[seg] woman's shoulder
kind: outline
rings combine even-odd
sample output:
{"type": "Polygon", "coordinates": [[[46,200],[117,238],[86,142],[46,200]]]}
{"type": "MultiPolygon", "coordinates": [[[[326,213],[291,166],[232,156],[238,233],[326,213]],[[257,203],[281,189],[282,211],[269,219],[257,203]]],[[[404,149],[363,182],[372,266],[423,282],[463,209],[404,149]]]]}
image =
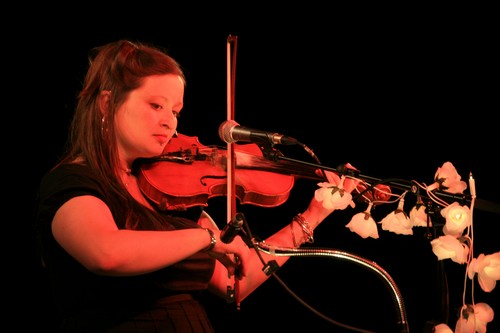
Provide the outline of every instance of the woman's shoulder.
{"type": "MultiPolygon", "coordinates": [[[[37,205],[35,216],[39,221],[51,221],[56,211],[66,202],[71,199],[79,196],[90,195],[104,199],[104,192],[102,186],[96,177],[93,176],[91,170],[83,164],[60,164],[52,169],[44,175],[39,186],[36,199],[37,205]]],[[[44,222],[40,222],[42,225],[44,222]]]]}
{"type": "Polygon", "coordinates": [[[58,165],[45,174],[41,180],[40,189],[51,193],[73,189],[83,189],[95,191],[95,190],[99,189],[99,181],[92,171],[85,164],[77,163],[67,163],[58,165]]]}
{"type": "Polygon", "coordinates": [[[65,164],[60,164],[56,166],[46,173],[42,179],[42,181],[53,180],[51,179],[56,179],[60,181],[67,177],[87,177],[92,176],[92,172],[85,164],[77,163],[63,163],[65,164]]]}

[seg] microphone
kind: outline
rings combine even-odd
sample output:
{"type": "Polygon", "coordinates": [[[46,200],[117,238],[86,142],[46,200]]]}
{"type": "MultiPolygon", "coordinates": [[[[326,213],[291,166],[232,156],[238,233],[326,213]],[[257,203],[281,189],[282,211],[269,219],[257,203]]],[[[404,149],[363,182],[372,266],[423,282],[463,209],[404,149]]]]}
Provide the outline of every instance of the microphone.
{"type": "Polygon", "coordinates": [[[219,125],[219,136],[225,143],[233,143],[237,141],[250,142],[261,144],[276,144],[291,145],[298,144],[297,140],[291,137],[285,136],[281,134],[263,131],[241,126],[236,121],[228,120],[219,125]]]}
{"type": "Polygon", "coordinates": [[[237,213],[233,219],[229,222],[226,225],[220,234],[220,239],[222,242],[227,244],[230,243],[234,240],[235,236],[238,235],[244,222],[244,218],[242,214],[241,213],[237,213]]]}

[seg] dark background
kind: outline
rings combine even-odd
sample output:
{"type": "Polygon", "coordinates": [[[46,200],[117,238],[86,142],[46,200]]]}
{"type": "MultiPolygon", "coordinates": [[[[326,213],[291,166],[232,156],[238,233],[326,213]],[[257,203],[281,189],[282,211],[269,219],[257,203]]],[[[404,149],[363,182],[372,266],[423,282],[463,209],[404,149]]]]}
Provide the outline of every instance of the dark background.
{"type": "MultiPolygon", "coordinates": [[[[43,274],[34,261],[30,230],[31,216],[37,183],[62,152],[77,93],[87,67],[87,53],[90,48],[121,38],[150,42],[167,49],[184,67],[188,83],[178,132],[198,137],[203,144],[223,144],[218,136],[218,127],[226,118],[227,37],[237,35],[235,106],[235,120],[242,125],[292,136],[311,148],[325,166],[334,167],[349,161],[365,175],[379,179],[395,178],[431,184],[435,171],[446,161],[451,161],[464,180],[473,172],[479,198],[494,203],[493,209],[474,209],[475,256],[500,251],[497,179],[493,160],[498,151],[498,128],[495,114],[498,110],[498,28],[488,9],[454,8],[437,11],[433,8],[386,14],[383,8],[365,8],[348,12],[317,7],[312,12],[297,6],[291,16],[286,8],[271,11],[264,5],[258,7],[241,5],[239,9],[228,7],[223,11],[200,7],[168,10],[152,7],[145,12],[132,10],[107,14],[85,14],[86,5],[70,10],[62,8],[63,15],[54,15],[49,7],[40,8],[45,14],[27,18],[16,11],[17,23],[4,29],[7,35],[3,49],[10,62],[5,65],[14,78],[6,98],[14,100],[7,118],[14,116],[16,137],[8,136],[6,152],[14,166],[13,180],[21,181],[10,194],[18,214],[7,223],[13,230],[6,236],[13,245],[7,249],[6,270],[13,281],[8,287],[13,298],[12,312],[7,319],[20,326],[29,325],[51,329],[50,297],[43,274]],[[199,19],[192,19],[191,9],[197,11],[199,19]]],[[[462,298],[465,266],[449,261],[442,262],[448,277],[449,299],[448,314],[440,309],[442,279],[439,274],[438,263],[421,229],[411,237],[380,231],[380,239],[362,239],[345,227],[355,210],[334,212],[315,232],[315,246],[346,251],[375,262],[389,273],[402,293],[411,332],[422,332],[428,322],[449,317],[452,329],[462,298]]],[[[310,305],[338,322],[377,332],[396,332],[397,311],[388,288],[375,273],[352,263],[325,257],[294,257],[278,271],[278,276],[310,305]]],[[[314,332],[342,332],[340,328],[311,313],[286,292],[280,283],[272,278],[241,303],[241,310],[236,312],[233,305],[206,296],[207,307],[219,332],[267,330],[296,331],[298,323],[314,332]]],[[[264,238],[288,223],[295,214],[304,210],[316,187],[316,181],[297,179],[286,203],[278,207],[265,208],[248,205],[240,206],[253,233],[264,238]]],[[[207,209],[222,227],[225,223],[225,198],[213,198],[207,209]]],[[[487,302],[498,312],[498,288],[486,294],[476,285],[475,302],[487,302]]],[[[314,163],[305,152],[295,147],[278,147],[286,156],[314,163]]],[[[373,212],[376,221],[380,221],[395,205],[378,206],[373,212]]],[[[496,318],[488,327],[488,332],[496,332],[500,327],[496,318]]],[[[472,291],[467,279],[467,296],[472,291]]],[[[409,213],[412,199],[407,197],[409,213]]],[[[366,207],[359,203],[356,212],[366,207]]]]}

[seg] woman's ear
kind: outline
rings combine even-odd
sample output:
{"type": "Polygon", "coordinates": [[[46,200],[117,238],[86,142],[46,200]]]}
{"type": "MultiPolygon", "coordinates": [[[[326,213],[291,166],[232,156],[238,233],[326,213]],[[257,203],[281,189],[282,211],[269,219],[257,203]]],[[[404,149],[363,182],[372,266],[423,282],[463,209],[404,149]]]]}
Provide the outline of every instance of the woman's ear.
{"type": "Polygon", "coordinates": [[[109,104],[111,96],[111,91],[107,90],[102,90],[99,97],[99,104],[100,112],[102,113],[103,117],[107,115],[108,113],[109,104]]]}

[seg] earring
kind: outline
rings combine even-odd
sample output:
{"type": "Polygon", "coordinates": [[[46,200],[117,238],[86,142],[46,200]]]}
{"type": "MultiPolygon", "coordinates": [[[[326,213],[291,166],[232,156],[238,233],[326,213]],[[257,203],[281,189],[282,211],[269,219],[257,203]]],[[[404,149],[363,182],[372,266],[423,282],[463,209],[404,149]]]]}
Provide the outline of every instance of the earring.
{"type": "Polygon", "coordinates": [[[104,134],[104,128],[105,116],[103,116],[101,122],[101,132],[103,136],[104,134]]]}

